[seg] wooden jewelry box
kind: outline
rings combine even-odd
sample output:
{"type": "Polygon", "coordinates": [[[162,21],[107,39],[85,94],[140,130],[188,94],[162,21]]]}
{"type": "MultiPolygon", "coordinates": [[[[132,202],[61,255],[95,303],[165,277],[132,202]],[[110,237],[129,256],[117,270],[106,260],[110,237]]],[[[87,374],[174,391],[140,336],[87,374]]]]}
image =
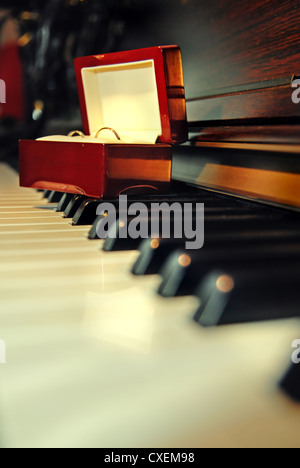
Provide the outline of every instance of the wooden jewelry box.
{"type": "Polygon", "coordinates": [[[78,194],[96,198],[116,197],[121,194],[145,193],[155,191],[167,192],[170,184],[172,164],[172,145],[186,141],[188,137],[187,132],[186,107],[181,54],[179,46],[167,46],[79,58],[75,60],[75,67],[84,133],[76,130],[67,136],[56,135],[33,140],[20,140],[20,186],[78,194]]]}

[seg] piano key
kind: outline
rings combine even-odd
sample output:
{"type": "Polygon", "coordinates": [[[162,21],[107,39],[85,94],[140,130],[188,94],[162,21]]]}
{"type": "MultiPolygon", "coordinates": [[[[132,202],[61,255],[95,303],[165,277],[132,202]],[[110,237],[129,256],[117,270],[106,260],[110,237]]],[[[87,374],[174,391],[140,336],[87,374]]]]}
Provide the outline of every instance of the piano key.
{"type": "Polygon", "coordinates": [[[52,191],[48,198],[48,202],[51,203],[59,203],[64,194],[65,193],[54,191],[52,191]]]}
{"type": "Polygon", "coordinates": [[[49,217],[49,210],[41,210],[41,208],[32,208],[31,206],[31,209],[26,209],[22,210],[19,208],[20,209],[7,208],[9,209],[1,208],[0,209],[0,219],[11,219],[16,216],[20,219],[33,218],[37,219],[38,218],[49,217]]]}
{"type": "Polygon", "coordinates": [[[175,250],[184,248],[185,243],[185,239],[169,239],[171,240],[156,238],[151,239],[146,239],[142,241],[139,247],[140,252],[136,262],[132,269],[132,273],[137,276],[150,275],[154,274],[158,274],[169,255],[175,250]]]}
{"type": "MultiPolygon", "coordinates": [[[[25,278],[23,269],[9,269],[7,278],[0,270],[0,277],[3,282],[1,297],[1,303],[5,310],[4,314],[9,314],[11,307],[16,308],[16,304],[21,304],[26,300],[29,308],[32,297],[38,302],[44,299],[50,302],[50,307],[59,306],[58,300],[64,297],[72,298],[82,296],[88,288],[90,292],[99,293],[103,293],[103,285],[108,290],[113,290],[117,287],[126,286],[130,281],[130,276],[126,274],[128,269],[128,265],[132,260],[132,256],[118,257],[117,262],[98,257],[98,262],[89,260],[87,252],[86,261],[83,261],[84,256],[83,252],[77,263],[77,272],[74,266],[74,262],[66,260],[65,264],[58,264],[56,268],[53,262],[46,261],[46,268],[40,268],[40,264],[36,262],[36,268],[39,268],[39,275],[29,262],[28,273],[25,278]],[[49,288],[49,273],[47,276],[47,271],[54,275],[51,286],[55,291],[55,297],[53,297],[53,292],[49,288]],[[12,301],[11,297],[14,290],[13,283],[18,289],[18,296],[12,301]],[[10,306],[13,301],[14,306],[10,306]]],[[[47,305],[45,303],[42,311],[46,310],[47,305]]],[[[53,256],[57,255],[53,250],[53,256]]],[[[34,304],[32,304],[32,310],[33,311],[34,304]]]]}
{"type": "Polygon", "coordinates": [[[210,206],[206,202],[205,207],[205,215],[217,216],[228,215],[243,216],[247,215],[255,217],[259,217],[267,215],[267,212],[259,208],[255,209],[252,207],[242,206],[236,205],[238,206],[228,206],[226,205],[222,206],[221,203],[218,207],[218,203],[214,203],[214,205],[210,206]]]}
{"type": "Polygon", "coordinates": [[[82,261],[92,265],[99,265],[99,270],[101,265],[99,258],[94,251],[78,251],[75,256],[74,253],[59,254],[58,258],[53,258],[52,252],[42,255],[38,254],[37,256],[31,255],[29,259],[27,255],[20,254],[18,258],[12,257],[9,262],[0,266],[0,275],[5,277],[5,272],[7,273],[11,271],[15,272],[33,269],[37,267],[41,270],[51,268],[55,265],[59,268],[66,266],[80,265],[82,261]]]}
{"type": "MultiPolygon", "coordinates": [[[[116,237],[113,237],[108,234],[104,241],[103,250],[107,252],[111,252],[132,251],[137,250],[142,240],[141,238],[135,239],[129,236],[124,239],[119,237],[119,233],[120,227],[123,223],[122,221],[118,220],[114,224],[112,228],[116,230],[116,237]]],[[[128,218],[129,222],[134,218],[128,218]]],[[[148,218],[144,220],[148,223],[148,218]]]]}
{"type": "MultiPolygon", "coordinates": [[[[64,225],[57,222],[52,223],[33,225],[24,225],[2,226],[0,232],[0,241],[3,237],[7,238],[9,236],[12,238],[18,236],[29,236],[37,234],[39,232],[50,234],[57,233],[66,232],[68,228],[64,225]]],[[[69,227],[70,231],[72,230],[71,224],[69,227]]],[[[83,229],[82,232],[86,232],[83,229]]]]}
{"type": "Polygon", "coordinates": [[[200,299],[201,303],[194,317],[195,321],[205,327],[259,321],[284,319],[294,317],[300,317],[300,290],[299,286],[300,270],[299,259],[274,261],[262,262],[256,262],[230,266],[213,270],[203,277],[196,292],[196,296],[200,299]]]}
{"type": "Polygon", "coordinates": [[[278,262],[281,267],[283,262],[295,260],[300,261],[300,242],[284,244],[273,242],[266,243],[262,242],[253,241],[248,243],[224,244],[206,244],[203,249],[197,252],[177,251],[170,255],[160,272],[162,276],[162,282],[158,291],[161,296],[168,297],[193,294],[199,282],[201,282],[206,273],[215,268],[224,268],[234,266],[238,267],[243,265],[251,267],[253,264],[259,270],[262,265],[267,261],[276,267],[278,262]]]}
{"type": "MultiPolygon", "coordinates": [[[[60,235],[56,239],[40,238],[38,242],[31,242],[32,245],[24,240],[16,239],[16,243],[10,242],[12,243],[7,242],[5,248],[1,249],[0,254],[0,259],[18,257],[22,255],[26,258],[27,256],[47,254],[49,252],[55,252],[55,254],[73,253],[80,252],[91,252],[95,253],[95,243],[92,248],[91,243],[87,243],[85,237],[79,238],[77,232],[75,237],[69,235],[64,237],[60,235]],[[55,246],[52,244],[55,243],[55,246]]],[[[98,240],[100,246],[103,242],[98,240]]],[[[4,243],[0,244],[4,246],[4,243]]]]}
{"type": "Polygon", "coordinates": [[[300,232],[300,220],[296,217],[283,217],[283,215],[270,213],[269,216],[256,217],[246,216],[210,216],[211,217],[205,216],[205,240],[211,236],[215,236],[220,233],[229,237],[238,233],[239,236],[245,238],[252,238],[252,237],[265,239],[266,237],[271,238],[280,238],[284,236],[291,239],[298,239],[300,232]]]}
{"type": "Polygon", "coordinates": [[[52,192],[51,190],[44,190],[43,197],[44,199],[48,199],[52,192]]]}
{"type": "Polygon", "coordinates": [[[74,194],[65,193],[61,199],[60,200],[57,206],[56,211],[59,212],[64,212],[69,204],[75,196],[74,194]]]}
{"type": "MultiPolygon", "coordinates": [[[[108,252],[117,251],[124,251],[137,250],[143,239],[139,237],[135,239],[129,236],[128,234],[126,238],[120,237],[120,226],[124,227],[124,223],[120,218],[113,225],[111,229],[116,233],[115,238],[108,233],[104,243],[103,249],[108,252]]],[[[151,223],[153,222],[153,218],[146,217],[148,218],[140,218],[141,222],[147,223],[149,236],[151,235],[151,223]]],[[[162,231],[162,216],[160,216],[158,220],[159,224],[159,230],[162,231]]],[[[174,219],[171,218],[171,233],[174,232],[174,219]]],[[[127,220],[129,225],[134,218],[129,215],[127,220]]],[[[102,217],[98,222],[101,222],[102,217]]]]}
{"type": "MultiPolygon", "coordinates": [[[[169,255],[178,249],[184,249],[186,244],[189,240],[184,237],[181,239],[164,239],[160,238],[148,239],[143,240],[139,246],[140,254],[135,265],[133,266],[132,271],[133,275],[145,275],[158,274],[169,255]]],[[[242,236],[243,232],[233,230],[229,232],[206,233],[205,240],[205,246],[213,244],[213,245],[217,246],[221,244],[227,247],[233,247],[242,243],[256,245],[261,241],[266,242],[266,239],[263,239],[260,232],[248,232],[248,236],[242,236]]],[[[268,243],[284,244],[290,241],[291,236],[290,232],[282,232],[278,237],[274,236],[268,239],[268,243]]],[[[294,236],[300,240],[300,232],[294,236]]]]}
{"type": "MultiPolygon", "coordinates": [[[[282,215],[273,214],[269,214],[270,220],[266,216],[259,213],[250,211],[248,214],[245,209],[242,215],[239,210],[238,212],[231,211],[230,214],[225,214],[221,211],[217,215],[215,210],[205,209],[205,225],[206,237],[210,232],[218,233],[219,236],[220,229],[227,228],[231,232],[237,225],[237,220],[241,230],[244,225],[244,229],[257,231],[261,225],[270,227],[269,223],[270,221],[274,223],[276,218],[282,215]],[[263,224],[258,224],[259,221],[263,224]]],[[[138,249],[138,248],[142,241],[139,237],[138,239],[120,238],[119,231],[120,220],[117,220],[116,225],[116,237],[107,236],[104,246],[105,251],[118,251],[138,249]]],[[[97,238],[97,226],[101,219],[101,217],[96,220],[95,224],[90,232],[90,236],[97,238]]],[[[152,234],[151,227],[152,219],[148,218],[146,222],[148,222],[148,226],[149,238],[152,234]]],[[[171,217],[171,236],[174,236],[174,218],[171,217]]],[[[193,204],[193,220],[195,220],[196,212],[196,206],[193,204]]],[[[162,228],[161,223],[162,215],[160,215],[160,231],[162,228]]],[[[134,217],[128,217],[128,224],[134,217]]],[[[162,235],[159,231],[156,235],[162,235]]],[[[299,225],[299,236],[300,234],[300,223],[299,225]]],[[[182,217],[182,222],[184,222],[184,217],[182,217]]]]}
{"type": "Polygon", "coordinates": [[[97,230],[99,222],[103,219],[103,216],[101,215],[99,216],[97,216],[90,230],[89,231],[88,236],[87,236],[89,240],[99,240],[99,238],[97,234],[97,230]]]}
{"type": "MultiPolygon", "coordinates": [[[[201,384],[200,376],[192,377],[192,369],[195,365],[195,360],[184,359],[183,345],[177,355],[177,360],[168,355],[167,350],[162,350],[156,357],[139,358],[138,347],[148,337],[144,334],[131,351],[131,360],[126,351],[126,344],[134,341],[135,334],[126,336],[123,332],[123,353],[117,353],[113,342],[105,347],[105,336],[97,335],[100,326],[94,327],[94,333],[98,339],[88,352],[88,338],[83,338],[76,327],[61,323],[59,329],[49,326],[49,333],[43,337],[43,345],[36,335],[43,336],[43,327],[39,325],[24,332],[19,346],[24,348],[24,359],[32,375],[37,374],[37,378],[32,381],[22,372],[17,360],[18,352],[14,351],[14,373],[4,378],[2,394],[5,405],[2,412],[2,422],[9,436],[7,444],[14,445],[21,441],[20,433],[24,431],[22,445],[62,445],[75,446],[80,439],[80,445],[97,446],[96,437],[101,437],[101,445],[119,444],[141,444],[145,437],[138,434],[142,429],[142,420],[146,418],[151,427],[146,431],[146,438],[153,443],[168,445],[166,440],[172,440],[177,447],[176,441],[191,437],[209,442],[219,440],[224,442],[224,428],[231,414],[229,436],[235,440],[234,434],[252,422],[252,428],[256,427],[256,418],[265,421],[263,434],[272,427],[273,438],[282,433],[282,425],[288,426],[288,437],[297,426],[296,417],[299,413],[296,404],[284,412],[284,399],[272,397],[273,387],[267,390],[263,382],[275,373],[276,366],[275,361],[284,347],[275,348],[273,359],[267,354],[261,362],[271,371],[252,370],[249,346],[251,337],[255,339],[258,352],[275,345],[275,338],[286,336],[289,340],[288,332],[272,328],[273,334],[266,334],[264,344],[261,336],[255,338],[254,329],[248,332],[243,355],[244,363],[250,367],[242,385],[238,365],[242,365],[242,357],[233,357],[228,361],[227,370],[237,387],[233,394],[227,395],[232,385],[223,385],[223,392],[217,396],[213,390],[226,375],[221,370],[227,361],[225,356],[219,357],[218,376],[214,375],[201,384]],[[39,421],[31,417],[30,429],[24,432],[32,406],[32,396],[37,394],[35,403],[39,405],[39,421]],[[41,352],[40,359],[33,359],[30,339],[41,352]],[[186,384],[178,384],[176,377],[176,367],[180,369],[186,384]],[[126,430],[119,426],[120,416],[131,422],[126,430]],[[205,414],[205,421],[200,425],[193,413],[205,414]],[[111,348],[110,360],[101,360],[100,355],[111,348]],[[55,429],[53,420],[59,415],[63,426],[55,429]],[[168,431],[167,438],[161,427],[161,414],[167,418],[163,429],[168,431]],[[83,394],[90,396],[86,403],[76,405],[83,394]],[[142,363],[145,368],[142,372],[145,380],[141,381],[138,377],[142,363]],[[50,411],[45,408],[46,399],[54,404],[50,411]],[[148,405],[144,406],[139,391],[147,397],[148,405]],[[117,389],[122,381],[127,390],[120,393],[117,389]],[[84,430],[78,428],[74,422],[85,422],[84,430]],[[183,400],[179,410],[176,400],[180,395],[183,400]],[[186,382],[193,382],[193,392],[191,393],[186,382]],[[72,400],[66,393],[73,385],[72,400]],[[179,423],[183,410],[185,414],[183,426],[179,423]],[[43,371],[42,362],[47,363],[48,373],[43,371]],[[68,362],[69,368],[68,377],[63,377],[68,362]],[[91,371],[98,367],[98,371],[92,379],[91,371]],[[172,394],[171,403],[167,396],[168,391],[172,394]],[[205,404],[199,397],[200,388],[205,404]],[[213,401],[214,411],[207,401],[213,401]],[[216,432],[216,424],[221,424],[221,428],[216,432]],[[118,371],[112,371],[110,367],[117,367],[118,371]],[[265,393],[264,399],[256,396],[265,393]],[[80,342],[80,352],[75,351],[80,342]],[[111,424],[119,429],[112,430],[111,424]],[[235,412],[241,406],[237,417],[235,412]],[[155,421],[160,413],[159,423],[155,421]],[[75,374],[80,370],[80,378],[75,374]],[[58,348],[52,349],[55,342],[58,348]],[[168,363],[168,368],[163,370],[168,363]]],[[[226,356],[232,355],[238,347],[237,335],[230,333],[231,343],[221,338],[219,353],[227,351],[226,356]]],[[[186,352],[188,356],[197,349],[205,356],[212,348],[209,338],[203,336],[199,347],[187,343],[186,352]]],[[[201,363],[199,370],[203,375],[215,361],[216,357],[209,354],[205,365],[201,363]]],[[[243,443],[249,436],[249,431],[241,431],[243,443]]],[[[176,329],[167,336],[177,338],[176,329]]],[[[93,322],[93,317],[89,317],[89,332],[93,322]]],[[[260,431],[255,440],[259,440],[262,435],[260,431]]],[[[239,330],[240,334],[245,339],[245,332],[239,330]]],[[[276,444],[270,435],[267,440],[276,444]]],[[[103,321],[107,316],[101,315],[103,321]]]]}
{"type": "Polygon", "coordinates": [[[34,208],[38,206],[46,206],[46,203],[41,202],[41,200],[36,200],[33,199],[29,200],[19,200],[15,202],[11,200],[10,201],[0,200],[0,209],[9,210],[14,210],[18,209],[19,210],[28,209],[32,210],[34,208]]]}
{"type": "MultiPolygon", "coordinates": [[[[199,190],[188,197],[186,193],[181,196],[175,194],[167,199],[165,195],[159,198],[157,197],[140,197],[139,200],[144,203],[149,207],[152,202],[158,203],[169,202],[192,203],[204,203],[206,211],[212,214],[217,215],[221,213],[227,212],[227,214],[236,214],[240,213],[241,208],[239,202],[232,200],[225,200],[221,198],[218,198],[212,195],[209,196],[207,192],[199,190]]],[[[97,232],[97,227],[99,222],[102,218],[101,215],[94,220],[93,225],[89,233],[88,238],[92,240],[98,239],[97,232]]],[[[115,201],[109,201],[114,203],[118,213],[118,203],[115,201]]],[[[248,210],[243,207],[243,213],[248,212],[248,210]]],[[[136,200],[131,200],[132,201],[138,201],[136,200]]],[[[130,202],[130,196],[129,199],[129,203],[130,202]]],[[[252,213],[254,211],[251,209],[252,213]]]]}
{"type": "Polygon", "coordinates": [[[30,194],[15,194],[15,195],[4,192],[5,193],[1,194],[1,200],[2,202],[6,201],[7,202],[8,201],[16,203],[18,201],[24,201],[39,200],[40,202],[40,197],[30,194]]]}
{"type": "Polygon", "coordinates": [[[76,212],[73,218],[72,223],[75,227],[76,224],[77,226],[82,225],[92,225],[97,217],[97,209],[101,202],[101,200],[97,199],[91,199],[83,201],[79,208],[76,212]]]}
{"type": "MultiPolygon", "coordinates": [[[[6,250],[10,248],[14,249],[16,245],[22,246],[23,250],[27,250],[28,246],[32,244],[44,244],[46,243],[50,245],[62,241],[70,242],[74,242],[78,237],[78,231],[64,229],[55,231],[44,230],[31,233],[27,234],[27,235],[23,233],[19,234],[18,232],[13,236],[4,234],[0,236],[0,244],[1,248],[6,250]]],[[[85,230],[80,229],[80,234],[82,237],[83,242],[84,240],[85,230]]],[[[98,240],[99,243],[103,241],[98,240]]]]}
{"type": "Polygon", "coordinates": [[[42,224],[43,225],[65,225],[65,223],[63,219],[56,218],[52,217],[49,217],[49,214],[50,213],[46,212],[41,214],[43,215],[39,217],[19,217],[15,219],[5,217],[5,218],[0,217],[0,226],[6,228],[4,227],[21,226],[34,226],[42,224]]]}
{"type": "Polygon", "coordinates": [[[291,398],[299,403],[300,401],[300,365],[295,363],[290,366],[290,367],[288,371],[284,376],[280,384],[281,389],[291,398]]]}
{"type": "Polygon", "coordinates": [[[76,212],[84,201],[88,198],[85,197],[80,195],[76,195],[69,203],[66,209],[65,209],[63,217],[66,218],[73,218],[76,212]]]}

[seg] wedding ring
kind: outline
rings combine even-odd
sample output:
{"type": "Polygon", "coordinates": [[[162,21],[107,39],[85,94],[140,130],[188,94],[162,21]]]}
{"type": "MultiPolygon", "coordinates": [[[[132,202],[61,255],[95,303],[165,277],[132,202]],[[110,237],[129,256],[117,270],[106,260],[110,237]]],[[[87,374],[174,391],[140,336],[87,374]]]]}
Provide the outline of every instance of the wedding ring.
{"type": "Polygon", "coordinates": [[[108,127],[104,127],[100,129],[96,134],[96,139],[100,133],[101,132],[105,130],[111,131],[116,137],[120,142],[121,139],[119,135],[113,128],[108,127]]]}
{"type": "Polygon", "coordinates": [[[81,136],[79,137],[85,138],[85,137],[84,133],[78,130],[77,130],[70,132],[68,135],[68,137],[81,136]]]}

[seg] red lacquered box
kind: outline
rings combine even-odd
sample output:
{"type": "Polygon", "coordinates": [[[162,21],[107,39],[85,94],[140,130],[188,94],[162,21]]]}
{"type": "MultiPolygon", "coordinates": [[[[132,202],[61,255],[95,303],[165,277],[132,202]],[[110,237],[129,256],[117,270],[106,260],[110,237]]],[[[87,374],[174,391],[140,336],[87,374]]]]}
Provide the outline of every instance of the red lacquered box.
{"type": "Polygon", "coordinates": [[[154,190],[168,191],[171,178],[172,160],[172,145],[182,142],[187,140],[186,106],[181,54],[179,46],[167,46],[79,58],[75,60],[75,67],[84,133],[74,136],[52,136],[34,140],[20,140],[20,186],[79,194],[99,198],[117,196],[122,193],[131,193],[150,192],[154,190]]]}

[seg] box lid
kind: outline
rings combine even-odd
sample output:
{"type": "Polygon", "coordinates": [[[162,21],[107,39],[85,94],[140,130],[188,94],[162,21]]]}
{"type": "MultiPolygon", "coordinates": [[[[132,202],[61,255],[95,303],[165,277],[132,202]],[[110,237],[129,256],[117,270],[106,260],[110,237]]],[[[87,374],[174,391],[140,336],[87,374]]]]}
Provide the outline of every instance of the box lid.
{"type": "Polygon", "coordinates": [[[84,133],[93,136],[102,128],[107,127],[112,128],[124,139],[149,143],[161,142],[173,144],[186,141],[188,137],[186,114],[186,107],[181,52],[179,46],[164,46],[138,50],[79,58],[75,60],[75,69],[78,88],[84,133]]]}

